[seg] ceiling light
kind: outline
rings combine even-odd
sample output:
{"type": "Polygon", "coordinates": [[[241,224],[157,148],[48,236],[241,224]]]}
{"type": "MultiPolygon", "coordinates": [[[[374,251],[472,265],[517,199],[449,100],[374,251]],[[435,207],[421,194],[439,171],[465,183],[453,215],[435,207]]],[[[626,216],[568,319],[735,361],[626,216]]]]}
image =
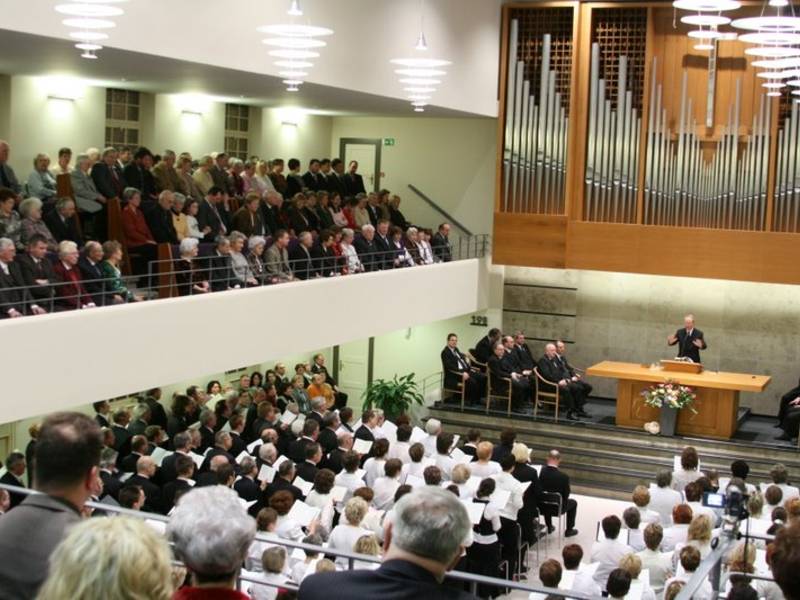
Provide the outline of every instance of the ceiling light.
{"type": "Polygon", "coordinates": [[[781,89],[787,86],[784,83],[780,82],[767,82],[762,84],[762,88],[763,87],[767,89],[781,89]]]}
{"type": "Polygon", "coordinates": [[[695,12],[718,12],[738,9],[741,5],[740,2],[733,0],[676,0],[673,4],[674,8],[695,12]]]}
{"type": "Polygon", "coordinates": [[[93,18],[118,16],[125,13],[122,9],[111,6],[96,4],[89,4],[82,3],[78,4],[63,4],[55,6],[55,11],[67,15],[81,17],[89,17],[93,18]]]}
{"type": "Polygon", "coordinates": [[[747,43],[760,44],[787,45],[800,43],[800,33],[786,32],[758,32],[754,33],[746,33],[739,36],[740,40],[747,43]]]}
{"type": "Polygon", "coordinates": [[[321,55],[317,52],[309,50],[291,49],[282,49],[278,50],[270,50],[268,54],[271,56],[279,58],[296,59],[303,59],[316,58],[321,55]]]}
{"type": "Polygon", "coordinates": [[[270,25],[259,27],[256,31],[270,35],[282,37],[316,37],[331,36],[334,32],[332,29],[308,25],[284,24],[270,25]]]}
{"type": "Polygon", "coordinates": [[[766,94],[766,96],[773,97],[778,97],[782,96],[782,92],[772,91],[766,94]]]}
{"type": "Polygon", "coordinates": [[[85,59],[95,60],[98,58],[94,52],[93,50],[88,50],[83,53],[80,56],[85,59]]]}
{"type": "Polygon", "coordinates": [[[92,31],[82,31],[80,32],[72,32],[68,35],[74,39],[85,41],[95,41],[104,40],[109,38],[108,34],[102,32],[92,31]]]}
{"type": "Polygon", "coordinates": [[[299,0],[292,0],[289,10],[287,11],[289,15],[294,16],[303,16],[303,11],[301,10],[299,0]]]}
{"type": "Polygon", "coordinates": [[[780,58],[785,57],[800,56],[800,48],[796,48],[781,46],[758,46],[760,47],[746,48],[744,53],[753,56],[767,57],[780,58]]]}
{"type": "Polygon", "coordinates": [[[690,38],[694,38],[704,40],[711,40],[716,39],[721,37],[721,33],[715,30],[711,29],[701,29],[697,30],[690,30],[687,34],[690,38]]]}
{"type": "Polygon", "coordinates": [[[263,44],[290,49],[299,49],[320,48],[328,45],[324,41],[311,38],[278,37],[280,38],[267,38],[263,40],[263,44]]]}
{"type": "Polygon", "coordinates": [[[275,65],[279,67],[283,67],[293,69],[309,68],[313,67],[313,63],[305,61],[279,60],[281,61],[275,61],[275,65]]]}
{"type": "Polygon", "coordinates": [[[788,0],[769,0],[768,4],[773,7],[783,7],[788,6],[789,3],[788,0]]]}
{"type": "Polygon", "coordinates": [[[404,84],[417,86],[417,85],[421,86],[436,85],[440,84],[442,81],[434,79],[414,78],[404,78],[399,80],[399,82],[404,84]]]}
{"type": "Polygon", "coordinates": [[[691,25],[704,26],[716,26],[725,25],[731,22],[730,18],[719,15],[709,15],[700,14],[696,15],[688,15],[681,18],[681,22],[691,25]]]}
{"type": "Polygon", "coordinates": [[[426,100],[430,100],[432,96],[426,95],[420,95],[412,94],[407,96],[408,99],[418,101],[426,100]]]}
{"type": "Polygon", "coordinates": [[[696,44],[692,47],[696,50],[703,51],[710,51],[714,49],[714,47],[713,43],[701,43],[703,42],[696,44]]]}
{"type": "Polygon", "coordinates": [[[308,72],[297,70],[286,70],[282,71],[279,71],[279,75],[291,79],[297,79],[308,76],[308,72]]]}
{"type": "Polygon", "coordinates": [[[410,93],[432,93],[436,91],[436,88],[430,87],[407,87],[403,90],[410,93]]]}
{"type": "Polygon", "coordinates": [[[97,44],[87,43],[75,43],[75,48],[86,51],[94,51],[99,50],[103,48],[103,46],[97,44]]]}
{"type": "Polygon", "coordinates": [[[778,80],[787,78],[792,76],[793,73],[790,71],[788,75],[784,75],[784,72],[778,71],[764,71],[756,73],[756,77],[767,79],[774,79],[778,80]]]}
{"type": "Polygon", "coordinates": [[[396,69],[395,73],[399,75],[411,77],[433,77],[446,75],[446,71],[432,69],[410,68],[403,69],[396,69]]]}
{"type": "Polygon", "coordinates": [[[430,68],[444,67],[452,64],[450,61],[437,59],[425,58],[404,58],[399,59],[393,59],[389,62],[396,65],[407,67],[430,68]]]}
{"type": "Polygon", "coordinates": [[[116,26],[115,22],[106,19],[84,18],[71,18],[61,21],[65,26],[78,29],[87,29],[91,30],[96,29],[108,29],[113,28],[116,26]]]}
{"type": "Polygon", "coordinates": [[[415,107],[414,110],[414,112],[424,112],[424,107],[415,107]]]}
{"type": "Polygon", "coordinates": [[[281,82],[289,86],[294,86],[302,84],[304,82],[301,80],[290,79],[286,79],[281,82]]]}
{"type": "Polygon", "coordinates": [[[768,16],[762,16],[758,17],[752,17],[733,20],[732,25],[737,28],[754,31],[762,31],[779,33],[780,32],[784,33],[789,32],[800,31],[800,17],[768,16]]]}
{"type": "Polygon", "coordinates": [[[792,79],[794,80],[789,80],[785,82],[787,85],[795,87],[800,87],[800,79],[792,79]]]}

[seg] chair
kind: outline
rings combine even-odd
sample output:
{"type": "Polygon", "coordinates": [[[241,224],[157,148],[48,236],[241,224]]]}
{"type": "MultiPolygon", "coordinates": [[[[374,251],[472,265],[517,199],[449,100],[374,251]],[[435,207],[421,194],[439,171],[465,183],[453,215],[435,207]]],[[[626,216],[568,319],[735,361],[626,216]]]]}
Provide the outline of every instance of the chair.
{"type": "Polygon", "coordinates": [[[542,492],[539,504],[550,507],[556,511],[558,522],[556,530],[559,547],[561,545],[563,526],[563,501],[560,493],[556,492],[542,492]]]}
{"type": "Polygon", "coordinates": [[[491,370],[487,370],[487,392],[486,413],[488,414],[491,403],[494,398],[507,400],[507,411],[509,418],[511,415],[513,386],[511,378],[499,378],[493,377],[491,370]],[[499,379],[507,383],[507,393],[503,394],[504,393],[495,394],[494,389],[492,384],[494,379],[499,379]]]}
{"type": "Polygon", "coordinates": [[[540,404],[550,405],[554,405],[554,420],[558,422],[558,415],[560,399],[560,389],[558,385],[545,379],[538,371],[538,367],[534,367],[534,371],[536,384],[536,389],[534,405],[534,419],[538,414],[538,408],[540,404]],[[556,390],[553,392],[542,391],[541,388],[542,383],[551,386],[556,390]]]}
{"type": "Polygon", "coordinates": [[[475,349],[471,349],[466,353],[472,366],[476,366],[481,372],[486,373],[488,369],[487,363],[483,363],[477,360],[474,355],[475,349]]]}
{"type": "MultiPolygon", "coordinates": [[[[461,411],[464,410],[466,388],[463,379],[457,384],[456,388],[447,388],[445,383],[446,379],[444,370],[442,373],[442,400],[444,400],[446,394],[450,394],[460,396],[461,411]]],[[[456,371],[450,371],[451,374],[461,376],[461,373],[456,371]]]]}

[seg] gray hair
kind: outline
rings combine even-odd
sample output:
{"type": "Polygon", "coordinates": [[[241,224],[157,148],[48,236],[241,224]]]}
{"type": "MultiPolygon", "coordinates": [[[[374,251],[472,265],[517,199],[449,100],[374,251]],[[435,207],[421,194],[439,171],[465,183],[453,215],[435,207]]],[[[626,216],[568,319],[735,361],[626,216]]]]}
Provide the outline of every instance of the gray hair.
{"type": "Polygon", "coordinates": [[[85,161],[89,161],[90,160],[90,156],[86,153],[82,153],[77,155],[76,160],[76,164],[79,164],[85,161]]]}
{"type": "Polygon", "coordinates": [[[70,204],[74,204],[73,198],[68,197],[61,197],[56,201],[55,208],[59,211],[65,207],[70,204]]]}
{"type": "Polygon", "coordinates": [[[102,152],[102,157],[104,158],[111,154],[113,154],[117,152],[116,148],[110,146],[105,148],[102,152]]]}
{"type": "Polygon", "coordinates": [[[31,210],[36,208],[41,209],[42,207],[42,202],[39,198],[35,197],[30,197],[25,199],[20,202],[18,209],[21,217],[25,218],[29,217],[31,210]]]}
{"type": "Polygon", "coordinates": [[[223,486],[209,486],[193,489],[181,497],[167,526],[167,537],[174,545],[175,554],[193,573],[211,578],[233,577],[243,563],[256,532],[256,523],[248,514],[234,491],[223,486]]]}
{"type": "Polygon", "coordinates": [[[239,464],[241,469],[241,474],[248,474],[252,472],[256,467],[256,463],[255,459],[249,456],[243,458],[239,464]]]}
{"type": "Polygon", "coordinates": [[[136,404],[132,412],[133,419],[141,419],[146,415],[151,412],[149,405],[143,402],[139,402],[141,403],[136,404]]]}
{"type": "Polygon", "coordinates": [[[353,229],[349,228],[346,227],[341,230],[341,233],[342,237],[350,237],[355,235],[353,229]]]}
{"type": "Polygon", "coordinates": [[[76,243],[70,240],[64,240],[59,243],[58,248],[58,252],[59,258],[75,252],[79,249],[76,243]]]}
{"type": "Polygon", "coordinates": [[[199,422],[204,426],[208,424],[212,419],[215,415],[215,413],[208,409],[203,409],[199,416],[199,422]]]}
{"type": "Polygon", "coordinates": [[[185,204],[186,200],[186,196],[183,194],[179,192],[173,192],[173,204],[175,205],[182,204],[180,205],[185,204]]]}
{"type": "Polygon", "coordinates": [[[326,403],[327,402],[325,398],[320,396],[317,396],[311,399],[311,405],[312,409],[317,409],[324,408],[326,403]]]}
{"type": "Polygon", "coordinates": [[[126,187],[123,191],[123,200],[128,201],[136,195],[142,195],[139,189],[132,187],[126,187]]]}
{"type": "Polygon", "coordinates": [[[417,556],[433,560],[448,567],[458,554],[466,540],[471,528],[471,521],[464,506],[452,492],[432,486],[424,486],[402,497],[394,507],[395,515],[392,527],[393,534],[391,542],[401,549],[417,556]],[[437,534],[431,535],[434,530],[437,534]]]}
{"type": "Polygon", "coordinates": [[[115,466],[118,456],[117,451],[112,448],[104,448],[101,453],[99,466],[102,468],[109,468],[115,466]]]}
{"type": "Polygon", "coordinates": [[[192,251],[199,246],[199,241],[195,238],[188,237],[181,240],[180,245],[180,254],[187,254],[192,251]]]}
{"type": "Polygon", "coordinates": [[[255,235],[249,238],[248,242],[248,246],[249,250],[253,250],[260,245],[266,245],[266,239],[262,236],[255,235]]]}
{"type": "Polygon", "coordinates": [[[177,449],[180,448],[186,448],[191,442],[191,435],[188,431],[184,431],[175,434],[173,438],[173,447],[177,449]]]}
{"type": "Polygon", "coordinates": [[[437,419],[429,419],[425,425],[425,431],[430,435],[437,435],[441,431],[442,427],[441,421],[437,419]]]}
{"type": "Polygon", "coordinates": [[[233,158],[229,159],[229,167],[233,168],[234,167],[241,165],[242,165],[243,167],[244,163],[241,159],[236,158],[233,158]]]}
{"type": "Polygon", "coordinates": [[[273,463],[277,457],[277,449],[274,444],[270,443],[265,443],[260,446],[259,451],[259,457],[263,462],[273,463]]]}
{"type": "Polygon", "coordinates": [[[312,237],[312,234],[308,231],[302,231],[298,236],[298,240],[301,241],[312,237]]]}
{"type": "Polygon", "coordinates": [[[373,232],[375,231],[375,227],[370,224],[364,224],[361,229],[362,233],[369,231],[373,232]]]}
{"type": "Polygon", "coordinates": [[[9,247],[15,247],[14,243],[11,239],[3,237],[1,238],[0,239],[0,251],[4,250],[9,247]]]}
{"type": "Polygon", "coordinates": [[[305,421],[298,418],[293,421],[290,427],[290,430],[293,435],[298,436],[300,435],[303,429],[305,421]]]}
{"type": "Polygon", "coordinates": [[[168,149],[164,151],[162,158],[174,158],[177,156],[176,155],[175,151],[168,149]]]}

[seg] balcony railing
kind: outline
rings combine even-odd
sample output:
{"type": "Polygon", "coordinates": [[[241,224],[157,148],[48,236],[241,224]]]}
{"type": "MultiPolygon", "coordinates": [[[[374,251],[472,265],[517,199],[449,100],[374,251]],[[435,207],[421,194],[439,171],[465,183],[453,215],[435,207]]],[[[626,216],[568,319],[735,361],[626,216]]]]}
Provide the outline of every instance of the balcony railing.
{"type": "MultiPolygon", "coordinates": [[[[158,250],[159,259],[148,263],[146,275],[120,276],[100,279],[81,280],[82,291],[72,281],[55,281],[42,285],[0,288],[0,310],[6,318],[10,306],[16,306],[23,316],[34,315],[42,311],[48,313],[115,305],[127,303],[201,294],[277,284],[283,285],[302,280],[361,275],[366,273],[404,268],[424,268],[430,264],[420,264],[419,256],[405,248],[358,255],[357,261],[349,261],[346,255],[303,258],[278,263],[262,260],[236,264],[231,256],[218,255],[213,245],[201,245],[201,255],[187,260],[180,258],[177,245],[161,244],[158,250]]],[[[490,252],[490,236],[485,234],[453,238],[446,250],[437,248],[431,264],[485,257],[490,252]]]]}

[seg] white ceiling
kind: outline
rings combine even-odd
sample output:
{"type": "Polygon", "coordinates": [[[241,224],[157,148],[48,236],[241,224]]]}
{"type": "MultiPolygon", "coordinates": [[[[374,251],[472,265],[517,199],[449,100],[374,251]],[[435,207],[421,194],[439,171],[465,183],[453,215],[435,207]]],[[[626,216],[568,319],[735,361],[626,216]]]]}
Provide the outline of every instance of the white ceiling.
{"type": "MultiPolygon", "coordinates": [[[[257,26],[285,22],[289,0],[237,0],[233,5],[209,0],[131,0],[123,5],[125,11],[97,61],[80,60],[54,7],[60,0],[3,0],[3,32],[0,36],[0,73],[36,75],[69,74],[95,80],[99,83],[161,93],[203,93],[265,106],[293,104],[332,114],[375,114],[414,115],[388,60],[412,54],[419,26],[420,0],[302,0],[306,22],[336,30],[298,94],[287,93],[256,30],[257,26]]],[[[453,61],[424,115],[433,116],[497,116],[497,89],[501,0],[428,0],[425,4],[425,29],[431,55],[453,61]]]]}

